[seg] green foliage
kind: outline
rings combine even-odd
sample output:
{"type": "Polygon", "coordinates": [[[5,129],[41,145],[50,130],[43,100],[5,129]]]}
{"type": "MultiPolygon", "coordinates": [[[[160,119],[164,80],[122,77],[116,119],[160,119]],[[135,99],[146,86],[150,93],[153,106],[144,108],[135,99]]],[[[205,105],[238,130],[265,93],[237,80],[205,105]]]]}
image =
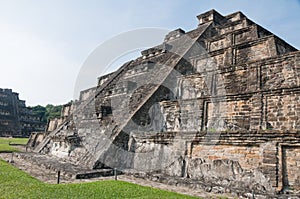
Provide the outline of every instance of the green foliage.
{"type": "Polygon", "coordinates": [[[30,108],[35,115],[39,116],[39,117],[41,121],[46,123],[47,121],[46,114],[45,116],[46,112],[46,108],[40,105],[36,105],[38,106],[30,107],[30,108]]]}
{"type": "Polygon", "coordinates": [[[41,120],[41,121],[46,123],[51,119],[55,118],[60,117],[62,106],[63,105],[55,105],[49,104],[44,107],[40,105],[35,106],[31,107],[30,108],[35,115],[38,115],[41,120]]]}
{"type": "Polygon", "coordinates": [[[14,167],[4,161],[0,160],[0,198],[8,199],[9,198],[152,198],[197,198],[189,196],[153,188],[149,187],[146,187],[122,181],[114,181],[110,180],[87,183],[67,184],[45,184],[14,167]]]}
{"type": "Polygon", "coordinates": [[[46,108],[46,112],[45,115],[47,119],[47,122],[50,118],[51,119],[55,118],[60,117],[62,108],[62,105],[58,105],[56,106],[49,104],[44,108],[46,108]]]}

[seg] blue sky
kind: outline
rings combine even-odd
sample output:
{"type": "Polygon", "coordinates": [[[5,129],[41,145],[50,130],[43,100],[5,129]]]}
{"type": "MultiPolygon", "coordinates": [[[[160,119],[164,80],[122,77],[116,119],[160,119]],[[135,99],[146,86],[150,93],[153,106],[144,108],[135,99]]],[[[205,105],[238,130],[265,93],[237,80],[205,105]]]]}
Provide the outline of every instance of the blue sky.
{"type": "Polygon", "coordinates": [[[239,0],[218,1],[190,0],[166,0],[162,1],[154,0],[150,1],[138,0],[93,1],[89,0],[84,1],[74,0],[53,0],[49,1],[43,0],[28,1],[16,0],[0,0],[0,88],[11,88],[15,91],[20,93],[20,97],[26,101],[28,105],[32,105],[52,103],[57,104],[65,103],[72,99],[76,78],[82,65],[92,51],[102,43],[120,33],[140,28],[151,27],[157,27],[165,29],[172,29],[181,28],[187,31],[197,27],[196,15],[200,14],[211,9],[215,9],[224,15],[240,10],[251,19],[269,30],[297,48],[300,49],[300,1],[296,0],[239,0]]]}

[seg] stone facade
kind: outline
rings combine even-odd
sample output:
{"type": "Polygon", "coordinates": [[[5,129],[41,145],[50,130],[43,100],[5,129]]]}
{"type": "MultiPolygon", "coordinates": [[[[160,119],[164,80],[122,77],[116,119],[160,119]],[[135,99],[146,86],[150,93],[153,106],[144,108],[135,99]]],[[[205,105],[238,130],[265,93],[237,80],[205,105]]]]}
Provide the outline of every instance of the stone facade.
{"type": "Polygon", "coordinates": [[[142,176],[153,175],[162,180],[168,178],[179,179],[180,182],[203,182],[210,186],[209,191],[216,189],[220,192],[254,192],[262,195],[273,194],[277,191],[288,192],[296,192],[300,190],[299,150],[300,138],[299,127],[300,103],[300,54],[298,50],[255,23],[239,12],[224,16],[212,10],[198,16],[199,24],[197,28],[188,32],[178,29],[169,33],[162,44],[143,51],[142,56],[123,65],[116,72],[99,78],[99,85],[90,92],[82,92],[81,100],[75,103],[73,112],[60,126],[54,130],[39,144],[35,148],[35,152],[53,155],[78,165],[82,164],[91,168],[116,168],[125,172],[142,176]]]}
{"type": "Polygon", "coordinates": [[[25,137],[29,137],[30,133],[36,131],[44,131],[45,127],[45,123],[41,122],[39,117],[33,114],[31,110],[25,105],[25,101],[19,99],[19,94],[14,92],[10,89],[0,89],[0,136],[10,136],[25,137]]]}
{"type": "Polygon", "coordinates": [[[48,136],[48,134],[60,127],[68,118],[72,113],[73,112],[74,104],[71,102],[68,103],[63,105],[62,104],[62,108],[60,116],[49,120],[47,125],[46,126],[45,131],[35,132],[31,133],[29,140],[27,144],[27,149],[31,150],[42,142],[44,138],[48,136]]]}
{"type": "Polygon", "coordinates": [[[54,118],[49,120],[46,128],[46,132],[50,132],[53,131],[59,127],[71,114],[73,110],[73,105],[71,102],[63,105],[62,104],[62,108],[60,117],[54,118]]]}

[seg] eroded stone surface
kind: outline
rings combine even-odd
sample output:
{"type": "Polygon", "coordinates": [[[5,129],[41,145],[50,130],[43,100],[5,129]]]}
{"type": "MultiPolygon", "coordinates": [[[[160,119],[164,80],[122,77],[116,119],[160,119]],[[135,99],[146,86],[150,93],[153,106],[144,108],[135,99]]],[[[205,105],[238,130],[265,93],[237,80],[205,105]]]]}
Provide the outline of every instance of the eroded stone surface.
{"type": "Polygon", "coordinates": [[[40,116],[35,115],[30,108],[26,106],[25,100],[19,99],[19,93],[13,92],[12,89],[4,89],[0,88],[0,137],[29,137],[32,132],[41,131],[45,130],[46,123],[41,121],[40,116]]]}
{"type": "Polygon", "coordinates": [[[142,56],[125,64],[113,73],[99,78],[97,87],[82,92],[80,99],[73,104],[73,111],[66,116],[59,127],[46,134],[33,136],[29,143],[34,152],[62,159],[64,161],[82,168],[97,169],[108,167],[162,182],[186,185],[190,183],[193,188],[201,187],[207,191],[225,193],[229,192],[251,197],[252,192],[266,198],[279,192],[299,193],[299,156],[300,136],[299,132],[300,98],[300,55],[299,51],[279,38],[250,20],[239,11],[225,17],[213,10],[198,16],[199,26],[194,30],[186,32],[179,29],[171,32],[167,35],[163,44],[143,51],[142,56]]]}

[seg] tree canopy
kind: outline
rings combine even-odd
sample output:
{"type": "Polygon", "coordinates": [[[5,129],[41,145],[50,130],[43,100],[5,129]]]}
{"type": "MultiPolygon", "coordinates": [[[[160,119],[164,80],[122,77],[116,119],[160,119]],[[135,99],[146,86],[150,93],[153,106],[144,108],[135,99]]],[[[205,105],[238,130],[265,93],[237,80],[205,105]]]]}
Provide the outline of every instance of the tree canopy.
{"type": "Polygon", "coordinates": [[[35,106],[31,107],[30,108],[34,114],[40,117],[41,121],[46,123],[51,119],[55,118],[60,117],[62,106],[63,105],[56,105],[48,104],[44,107],[40,105],[35,106]]]}

